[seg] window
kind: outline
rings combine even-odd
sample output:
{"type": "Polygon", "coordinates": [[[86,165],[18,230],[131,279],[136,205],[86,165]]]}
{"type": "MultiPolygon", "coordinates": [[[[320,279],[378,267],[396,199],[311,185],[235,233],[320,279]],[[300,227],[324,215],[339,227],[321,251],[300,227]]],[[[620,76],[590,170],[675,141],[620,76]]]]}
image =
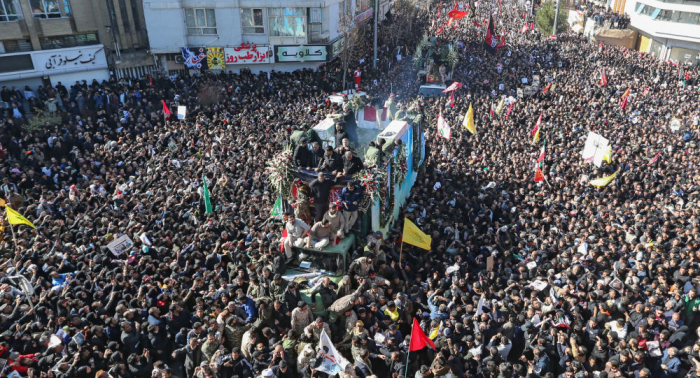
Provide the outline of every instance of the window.
{"type": "Polygon", "coordinates": [[[243,34],[265,34],[264,23],[263,10],[260,8],[242,8],[241,11],[242,28],[243,34]]]}
{"type": "Polygon", "coordinates": [[[285,37],[289,36],[302,37],[306,36],[306,8],[300,7],[290,7],[288,8],[269,8],[269,18],[270,36],[277,37],[285,37]]]}
{"type": "Polygon", "coordinates": [[[19,4],[19,0],[0,0],[0,22],[7,21],[14,21],[22,18],[21,8],[19,4]]]}
{"type": "Polygon", "coordinates": [[[193,9],[185,9],[185,17],[188,34],[193,35],[217,35],[215,11],[214,9],[195,8],[193,9]]]}
{"type": "Polygon", "coordinates": [[[355,15],[357,15],[365,11],[371,7],[372,7],[372,0],[356,0],[356,4],[355,15]]]}
{"type": "Polygon", "coordinates": [[[60,9],[60,5],[58,0],[30,0],[30,5],[32,9],[33,16],[36,18],[58,18],[62,17],[60,9]]]}
{"type": "Polygon", "coordinates": [[[683,12],[679,11],[674,11],[678,13],[679,13],[677,22],[682,23],[699,25],[700,23],[700,13],[683,12]]]}
{"type": "Polygon", "coordinates": [[[16,55],[5,57],[0,57],[0,73],[6,73],[24,71],[29,71],[34,70],[32,59],[30,53],[25,55],[16,55]]]}
{"type": "Polygon", "coordinates": [[[64,15],[69,15],[71,14],[71,10],[69,0],[63,0],[63,5],[64,15]]]}
{"type": "Polygon", "coordinates": [[[87,34],[73,35],[64,36],[50,37],[40,38],[40,43],[42,50],[58,49],[63,48],[85,46],[100,44],[96,34],[92,33],[87,34]]]}
{"type": "Polygon", "coordinates": [[[121,16],[121,20],[123,25],[123,27],[128,33],[130,26],[130,24],[128,16],[128,12],[125,0],[119,0],[119,4],[121,16]]]}
{"type": "Polygon", "coordinates": [[[0,53],[11,53],[24,52],[28,52],[33,50],[29,39],[25,40],[5,40],[0,42],[0,53]]]}
{"type": "Polygon", "coordinates": [[[131,0],[131,8],[134,22],[134,26],[136,31],[141,31],[140,15],[138,12],[139,7],[136,0],[131,0]]]}

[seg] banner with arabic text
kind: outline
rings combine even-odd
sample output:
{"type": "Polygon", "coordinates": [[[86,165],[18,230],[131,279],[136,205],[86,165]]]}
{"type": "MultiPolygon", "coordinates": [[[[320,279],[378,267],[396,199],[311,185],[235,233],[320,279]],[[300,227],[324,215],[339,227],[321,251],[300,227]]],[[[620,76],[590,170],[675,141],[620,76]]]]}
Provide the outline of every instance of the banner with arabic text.
{"type": "Polygon", "coordinates": [[[322,62],[327,61],[329,55],[328,52],[328,46],[324,45],[295,45],[291,46],[274,46],[275,56],[275,62],[322,62]]]}
{"type": "Polygon", "coordinates": [[[224,48],[225,58],[226,64],[250,64],[273,63],[271,56],[270,47],[266,45],[263,46],[259,46],[255,44],[243,43],[239,46],[230,48],[224,48]]]}
{"type": "Polygon", "coordinates": [[[181,51],[184,62],[183,63],[186,68],[194,69],[198,69],[207,68],[206,61],[206,49],[202,47],[182,47],[181,51]]]}
{"type": "Polygon", "coordinates": [[[208,47],[207,50],[207,58],[208,68],[211,70],[221,70],[225,69],[224,49],[220,47],[208,47]]]}

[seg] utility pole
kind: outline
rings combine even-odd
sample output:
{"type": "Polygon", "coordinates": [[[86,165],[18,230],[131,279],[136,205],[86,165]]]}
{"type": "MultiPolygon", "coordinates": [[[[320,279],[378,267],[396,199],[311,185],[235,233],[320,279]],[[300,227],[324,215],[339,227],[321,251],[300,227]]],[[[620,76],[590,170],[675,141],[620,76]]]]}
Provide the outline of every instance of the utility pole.
{"type": "Polygon", "coordinates": [[[378,11],[378,4],[379,0],[374,0],[374,44],[373,67],[376,68],[377,66],[377,39],[378,11]]]}
{"type": "Polygon", "coordinates": [[[553,28],[553,36],[556,37],[557,30],[558,16],[560,9],[560,1],[562,0],[557,0],[557,6],[555,12],[555,16],[553,28]]]}

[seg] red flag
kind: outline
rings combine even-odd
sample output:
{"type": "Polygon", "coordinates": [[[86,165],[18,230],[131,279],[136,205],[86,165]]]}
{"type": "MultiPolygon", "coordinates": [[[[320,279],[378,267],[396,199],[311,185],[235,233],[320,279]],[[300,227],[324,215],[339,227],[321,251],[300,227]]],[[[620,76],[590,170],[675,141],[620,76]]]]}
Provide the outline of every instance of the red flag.
{"type": "Polygon", "coordinates": [[[606,86],[608,82],[606,73],[604,69],[603,68],[602,77],[601,75],[600,85],[604,87],[605,86],[606,86]]]}
{"type": "Polygon", "coordinates": [[[486,35],[484,41],[485,48],[492,53],[495,52],[502,42],[500,38],[495,34],[493,22],[493,18],[494,17],[490,16],[488,23],[486,35]]]}
{"type": "Polygon", "coordinates": [[[537,166],[536,172],[534,177],[534,181],[536,182],[540,182],[545,180],[542,170],[538,167],[537,166]]]}
{"type": "Polygon", "coordinates": [[[446,93],[452,91],[453,91],[462,87],[462,84],[458,82],[455,81],[448,87],[444,90],[443,89],[442,93],[446,93]]]}
{"type": "Polygon", "coordinates": [[[514,102],[511,102],[511,103],[508,108],[505,118],[508,119],[509,115],[512,110],[514,102]]]}
{"type": "Polygon", "coordinates": [[[364,120],[368,122],[376,122],[376,111],[374,107],[370,106],[366,106],[364,110],[364,120]]]}
{"type": "Polygon", "coordinates": [[[527,32],[528,30],[528,26],[526,22],[521,30],[522,35],[523,34],[527,32]]]}
{"type": "Polygon", "coordinates": [[[441,6],[438,6],[438,10],[437,15],[439,18],[441,14],[441,6]]]}
{"type": "Polygon", "coordinates": [[[168,119],[170,118],[171,113],[166,104],[164,100],[162,100],[163,110],[164,115],[165,113],[165,118],[168,119]]]}
{"type": "Polygon", "coordinates": [[[468,15],[468,12],[460,11],[459,11],[455,9],[447,13],[450,18],[461,19],[468,15]]]}
{"type": "Polygon", "coordinates": [[[551,87],[552,83],[550,83],[552,82],[548,83],[548,85],[542,90],[543,94],[546,94],[547,92],[551,87]]]}
{"type": "Polygon", "coordinates": [[[409,347],[409,351],[417,351],[429,346],[434,350],[436,349],[434,342],[427,336],[421,328],[417,318],[413,318],[413,323],[410,342],[409,347]]]}
{"type": "Polygon", "coordinates": [[[455,91],[452,91],[449,99],[449,103],[450,107],[454,107],[455,103],[454,96],[455,91]]]}
{"type": "Polygon", "coordinates": [[[531,136],[534,136],[540,127],[542,119],[542,113],[541,113],[536,124],[533,129],[531,133],[531,136]]]}
{"type": "MultiPolygon", "coordinates": [[[[282,236],[282,238],[286,238],[288,235],[286,228],[285,226],[283,229],[282,236]]],[[[284,252],[284,241],[281,241],[280,244],[280,248],[281,252],[284,252]]]]}
{"type": "Polygon", "coordinates": [[[444,27],[442,27],[437,31],[436,35],[439,35],[444,29],[444,27]]]}
{"type": "Polygon", "coordinates": [[[152,75],[149,75],[149,86],[153,86],[153,84],[152,75]]]}
{"type": "Polygon", "coordinates": [[[602,39],[599,43],[599,49],[603,49],[603,46],[602,39]]]}
{"type": "Polygon", "coordinates": [[[483,25],[479,24],[476,20],[473,20],[473,24],[477,27],[481,27],[483,25]]]}
{"type": "Polygon", "coordinates": [[[648,165],[652,165],[653,164],[658,160],[660,156],[660,152],[658,153],[657,153],[655,157],[649,161],[648,165]]]}
{"type": "Polygon", "coordinates": [[[535,27],[534,22],[530,22],[530,30],[535,30],[535,27]]]}
{"type": "Polygon", "coordinates": [[[628,98],[626,97],[624,97],[623,101],[622,101],[620,106],[621,106],[622,111],[625,111],[626,107],[628,104],[628,98]]]}

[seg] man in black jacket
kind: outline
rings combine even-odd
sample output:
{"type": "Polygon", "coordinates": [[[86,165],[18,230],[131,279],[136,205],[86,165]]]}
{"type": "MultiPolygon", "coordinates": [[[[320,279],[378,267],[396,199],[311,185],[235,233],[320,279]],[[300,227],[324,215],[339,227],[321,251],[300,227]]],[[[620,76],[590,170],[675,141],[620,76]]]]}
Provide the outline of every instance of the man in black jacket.
{"type": "Polygon", "coordinates": [[[184,366],[187,377],[192,377],[194,374],[196,368],[199,367],[202,361],[202,355],[201,351],[200,346],[196,338],[190,338],[188,345],[183,348],[175,350],[172,354],[172,358],[180,358],[185,357],[185,362],[184,366]]]}
{"type": "Polygon", "coordinates": [[[298,169],[302,169],[310,165],[311,159],[311,152],[307,146],[307,138],[302,138],[299,145],[296,146],[293,155],[293,160],[294,164],[298,169]]]}
{"type": "MultiPolygon", "coordinates": [[[[328,200],[333,182],[325,179],[325,172],[319,172],[318,177],[309,184],[309,189],[310,189],[314,199],[315,213],[315,222],[320,222],[328,207],[328,200]]],[[[335,154],[331,148],[331,152],[335,154]]]]}
{"type": "Polygon", "coordinates": [[[314,142],[310,151],[309,159],[309,163],[307,166],[307,170],[311,170],[313,166],[314,167],[318,167],[323,159],[325,152],[321,147],[321,146],[318,142],[314,142]]]}
{"type": "Polygon", "coordinates": [[[316,170],[317,171],[330,171],[334,175],[342,170],[343,167],[342,158],[339,154],[335,152],[331,146],[327,146],[325,150],[326,152],[323,159],[320,163],[316,170]]]}
{"type": "Polygon", "coordinates": [[[242,355],[238,347],[234,347],[230,355],[222,356],[217,362],[223,367],[222,372],[224,377],[230,377],[237,376],[241,378],[248,378],[253,377],[253,369],[251,365],[242,355]]]}
{"type": "MultiPolygon", "coordinates": [[[[343,168],[342,175],[351,178],[354,174],[358,172],[363,168],[363,164],[360,158],[356,156],[354,156],[352,152],[348,151],[343,155],[343,168]]],[[[340,177],[340,175],[337,176],[340,177]]]]}

